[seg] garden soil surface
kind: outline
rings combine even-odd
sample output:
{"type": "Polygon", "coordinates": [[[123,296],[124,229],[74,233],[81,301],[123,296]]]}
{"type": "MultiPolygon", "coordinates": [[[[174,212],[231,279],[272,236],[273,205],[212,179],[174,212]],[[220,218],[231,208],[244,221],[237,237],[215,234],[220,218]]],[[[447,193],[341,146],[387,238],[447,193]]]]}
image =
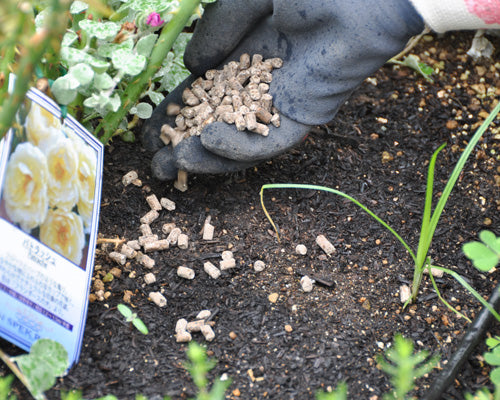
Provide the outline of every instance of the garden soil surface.
{"type": "MultiPolygon", "coordinates": [[[[208,376],[211,383],[218,375],[233,380],[227,392],[227,399],[313,399],[317,390],[329,391],[344,380],[349,386],[349,398],[380,399],[391,388],[389,377],[378,368],[376,358],[390,346],[397,332],[414,341],[416,349],[442,355],[437,369],[418,381],[414,396],[422,399],[442,367],[453,354],[469,323],[445,307],[438,297],[428,277],[423,279],[417,302],[403,310],[400,298],[400,285],[411,285],[413,274],[412,258],[394,236],[352,203],[336,195],[312,190],[265,190],[264,202],[280,233],[280,243],[260,206],[259,193],[263,183],[307,183],[339,189],[358,199],[397,230],[413,249],[417,248],[424,201],[428,160],[441,143],[448,143],[436,161],[435,197],[441,192],[466,143],[500,96],[500,64],[488,59],[473,60],[467,53],[474,33],[450,33],[443,36],[428,35],[411,51],[437,70],[432,84],[410,69],[387,64],[357,89],[328,126],[315,127],[301,145],[281,156],[243,172],[217,176],[189,175],[189,191],[181,193],[170,182],[155,181],[150,172],[151,155],[135,144],[115,140],[106,148],[98,244],[96,253],[94,279],[81,355],[78,364],[46,394],[49,399],[58,399],[62,390],[79,389],[88,400],[111,393],[121,399],[134,399],[136,392],[155,400],[166,394],[177,400],[195,397],[196,389],[185,367],[187,343],[176,343],[175,325],[182,317],[192,322],[200,310],[209,309],[215,338],[208,343],[201,333],[193,333],[193,340],[203,344],[217,364],[208,376]],[[123,267],[109,258],[109,253],[120,248],[120,243],[140,237],[140,218],[150,210],[145,198],[152,194],[175,201],[176,210],[163,210],[150,227],[163,239],[162,224],[172,222],[189,236],[189,247],[148,253],[156,262],[150,271],[131,259],[123,267]],[[237,265],[214,280],[203,270],[204,261],[217,265],[222,251],[232,250],[237,265]],[[115,307],[120,303],[128,303],[149,328],[150,334],[143,335],[124,320],[115,307]],[[329,256],[315,243],[317,235],[325,235],[337,249],[329,256]],[[202,240],[201,229],[208,216],[215,228],[214,240],[202,240]],[[142,186],[122,185],[122,175],[137,170],[142,186]],[[197,273],[192,281],[176,276],[178,266],[188,266],[197,273]],[[161,308],[150,300],[149,292],[162,292],[168,304],[161,308]],[[299,284],[304,274],[316,280],[312,292],[305,292],[299,284]],[[113,282],[102,283],[102,278],[115,267],[113,282]],[[143,277],[152,271],[157,282],[147,285],[143,277]],[[296,244],[305,244],[307,255],[295,254],[296,244]],[[252,266],[259,259],[267,266],[259,273],[252,266]],[[104,289],[103,301],[95,292],[104,289]]],[[[489,229],[500,235],[500,131],[498,122],[490,128],[472,154],[451,195],[438,226],[430,251],[433,263],[455,270],[487,299],[497,283],[498,273],[478,273],[462,252],[462,243],[477,239],[480,230],[489,229]]],[[[489,383],[483,345],[476,349],[442,399],[459,399],[489,383]]],[[[453,277],[446,275],[436,281],[443,298],[472,320],[482,307],[453,277]]],[[[29,398],[18,381],[13,388],[21,399],[29,398]]],[[[21,352],[2,340],[0,346],[10,354],[21,352]]],[[[498,50],[500,39],[489,37],[498,50]]],[[[9,373],[3,364],[0,375],[9,373]]],[[[495,335],[495,325],[488,332],[495,335]]]]}

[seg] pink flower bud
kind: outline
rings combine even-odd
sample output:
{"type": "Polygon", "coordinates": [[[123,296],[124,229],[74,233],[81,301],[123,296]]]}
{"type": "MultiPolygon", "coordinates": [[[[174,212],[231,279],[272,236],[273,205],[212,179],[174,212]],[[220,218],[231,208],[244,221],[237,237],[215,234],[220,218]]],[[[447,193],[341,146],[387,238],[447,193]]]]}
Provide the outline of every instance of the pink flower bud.
{"type": "Polygon", "coordinates": [[[149,14],[146,21],[146,24],[149,25],[153,27],[157,27],[162,25],[165,21],[161,19],[161,15],[155,12],[153,12],[149,14]]]}

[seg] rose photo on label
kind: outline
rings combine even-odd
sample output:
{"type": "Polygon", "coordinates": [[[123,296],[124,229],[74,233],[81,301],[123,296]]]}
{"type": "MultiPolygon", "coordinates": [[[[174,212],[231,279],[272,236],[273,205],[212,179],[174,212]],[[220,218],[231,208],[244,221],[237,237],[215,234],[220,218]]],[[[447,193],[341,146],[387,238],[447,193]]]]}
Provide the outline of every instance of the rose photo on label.
{"type": "Polygon", "coordinates": [[[37,103],[30,101],[27,106],[22,108],[16,116],[10,148],[10,153],[5,170],[4,182],[0,202],[0,217],[4,218],[52,249],[79,266],[85,269],[88,244],[93,212],[96,181],[97,157],[96,151],[82,140],[74,131],[51,112],[37,103]]]}

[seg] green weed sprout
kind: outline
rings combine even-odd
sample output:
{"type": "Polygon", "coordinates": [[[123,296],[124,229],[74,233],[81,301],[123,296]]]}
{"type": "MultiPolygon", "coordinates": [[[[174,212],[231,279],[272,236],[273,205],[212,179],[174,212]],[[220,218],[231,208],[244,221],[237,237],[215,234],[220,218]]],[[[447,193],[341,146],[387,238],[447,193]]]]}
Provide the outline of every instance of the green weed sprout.
{"type": "Polygon", "coordinates": [[[381,370],[388,374],[394,389],[391,393],[384,395],[384,400],[405,400],[407,394],[414,389],[415,385],[414,381],[430,372],[437,364],[439,360],[439,356],[435,355],[429,358],[429,352],[425,350],[414,353],[414,346],[411,340],[406,339],[398,334],[394,338],[394,345],[385,352],[385,356],[380,355],[376,358],[381,370]]]}
{"type": "MultiPolygon", "coordinates": [[[[68,355],[66,349],[59,343],[50,339],[39,339],[32,345],[29,353],[14,357],[10,357],[0,350],[0,357],[29,391],[36,400],[45,400],[44,392],[50,389],[56,383],[56,378],[64,375],[69,367],[68,355]]],[[[9,380],[0,383],[0,399],[6,399],[11,382],[9,377],[9,380]],[[4,392],[6,397],[1,397],[4,392]]]]}
{"type": "Polygon", "coordinates": [[[133,324],[142,334],[147,335],[149,332],[147,327],[142,320],[138,317],[136,313],[133,313],[131,309],[127,306],[123,304],[118,304],[117,307],[118,311],[125,317],[126,322],[129,322],[133,324]]]}
{"type": "Polygon", "coordinates": [[[208,383],[207,374],[216,364],[216,360],[208,359],[207,357],[205,348],[195,342],[190,342],[188,347],[187,354],[190,361],[185,366],[189,372],[195,384],[199,391],[196,400],[223,400],[225,397],[225,392],[231,383],[230,379],[223,381],[219,378],[215,380],[210,391],[209,392],[207,387],[208,383]]]}
{"type": "Polygon", "coordinates": [[[494,386],[494,391],[492,394],[487,388],[483,388],[477,391],[475,395],[468,393],[465,394],[465,400],[500,400],[500,337],[496,336],[495,337],[491,337],[486,340],[486,343],[490,351],[483,354],[483,356],[486,362],[491,365],[495,367],[491,370],[489,375],[490,379],[494,386]]]}
{"type": "Polygon", "coordinates": [[[494,233],[487,230],[485,230],[480,232],[479,236],[480,242],[476,241],[470,242],[463,245],[463,252],[472,261],[474,266],[479,270],[483,272],[488,272],[500,262],[500,237],[496,237],[494,233]]]}
{"type": "MultiPolygon", "coordinates": [[[[324,191],[343,197],[354,203],[394,235],[412,257],[414,264],[414,274],[412,284],[411,297],[405,305],[416,300],[423,275],[424,269],[439,269],[451,275],[462,285],[500,320],[500,315],[491,307],[487,301],[483,298],[455,272],[446,268],[433,265],[428,253],[438,222],[453,188],[469,156],[479,140],[500,111],[500,102],[482,124],[475,133],[462,153],[448,180],[432,213],[432,205],[435,163],[438,155],[445,145],[441,145],[433,154],[429,163],[423,215],[417,252],[415,253],[402,237],[390,226],[373,212],[353,197],[341,191],[323,186],[303,184],[266,184],[261,187],[260,199],[263,210],[277,234],[279,241],[279,233],[264,204],[263,193],[265,189],[304,189],[324,191]]],[[[470,321],[467,317],[455,310],[441,297],[434,280],[433,275],[429,274],[431,281],[438,295],[445,305],[464,318],[470,321]]]]}

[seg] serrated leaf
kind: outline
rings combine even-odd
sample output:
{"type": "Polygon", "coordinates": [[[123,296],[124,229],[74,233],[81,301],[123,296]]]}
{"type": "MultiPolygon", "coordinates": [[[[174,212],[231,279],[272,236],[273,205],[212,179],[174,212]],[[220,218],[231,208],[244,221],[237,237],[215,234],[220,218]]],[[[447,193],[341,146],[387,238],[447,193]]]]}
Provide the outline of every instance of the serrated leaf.
{"type": "Polygon", "coordinates": [[[70,75],[78,81],[80,85],[85,86],[89,84],[92,80],[94,76],[94,72],[91,67],[84,63],[79,63],[69,68],[68,75],[70,75]]]}
{"type": "Polygon", "coordinates": [[[80,28],[86,32],[89,36],[94,37],[100,40],[110,40],[116,36],[120,29],[120,25],[111,21],[103,22],[94,21],[94,20],[85,19],[79,22],[80,28]]]}
{"type": "Polygon", "coordinates": [[[137,53],[145,57],[149,57],[156,42],[158,35],[154,34],[149,34],[138,41],[136,45],[136,49],[137,53]]]}
{"type": "Polygon", "coordinates": [[[73,1],[70,7],[70,13],[73,14],[78,14],[87,10],[89,6],[88,5],[88,4],[82,1],[76,0],[74,1],[73,1]]]}
{"type": "Polygon", "coordinates": [[[146,58],[141,55],[136,55],[129,51],[122,49],[120,49],[113,52],[111,59],[114,67],[120,70],[129,75],[134,76],[142,72],[146,65],[146,58]]]}
{"type": "Polygon", "coordinates": [[[95,73],[94,78],[93,87],[98,90],[106,90],[112,88],[114,84],[114,82],[110,75],[106,73],[95,73]]]}
{"type": "Polygon", "coordinates": [[[56,79],[51,86],[51,90],[59,104],[66,105],[70,104],[77,96],[77,89],[80,84],[75,78],[70,75],[65,75],[56,79]]]}

